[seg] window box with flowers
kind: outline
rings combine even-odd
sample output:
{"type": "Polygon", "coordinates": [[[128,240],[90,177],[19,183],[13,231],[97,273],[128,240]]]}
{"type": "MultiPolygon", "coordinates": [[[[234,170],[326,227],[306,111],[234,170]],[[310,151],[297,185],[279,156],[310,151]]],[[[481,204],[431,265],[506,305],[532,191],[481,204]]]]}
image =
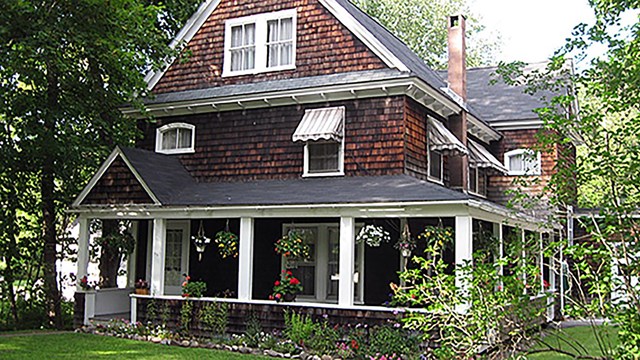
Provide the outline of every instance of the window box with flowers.
{"type": "Polygon", "coordinates": [[[303,292],[303,287],[300,281],[293,274],[290,270],[283,270],[280,275],[280,279],[274,282],[273,293],[269,297],[270,300],[275,300],[279,302],[286,301],[294,301],[298,293],[303,292]]]}

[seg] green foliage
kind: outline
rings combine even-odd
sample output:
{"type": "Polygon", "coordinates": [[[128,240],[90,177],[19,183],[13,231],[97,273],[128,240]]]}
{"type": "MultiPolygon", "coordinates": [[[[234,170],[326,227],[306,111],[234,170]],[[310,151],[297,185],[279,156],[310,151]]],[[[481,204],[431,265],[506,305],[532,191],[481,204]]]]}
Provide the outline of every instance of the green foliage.
{"type": "MultiPolygon", "coordinates": [[[[499,48],[499,40],[488,41],[481,36],[484,29],[477,17],[471,11],[466,0],[443,1],[409,0],[405,1],[383,0],[353,0],[351,1],[379,22],[402,40],[431,67],[437,69],[447,69],[447,20],[450,15],[463,14],[467,16],[467,37],[468,51],[467,62],[469,66],[475,66],[488,65],[499,48]]],[[[496,34],[492,34],[492,39],[500,39],[496,34]]]]}
{"type": "Polygon", "coordinates": [[[146,309],[146,321],[149,323],[153,323],[157,321],[158,315],[157,302],[153,299],[152,299],[147,302],[146,309]]]}
{"type": "Polygon", "coordinates": [[[313,353],[322,354],[332,354],[336,349],[336,345],[341,338],[341,335],[337,329],[330,325],[326,320],[316,324],[313,334],[304,345],[315,352],[313,353]]]}
{"type": "Polygon", "coordinates": [[[411,333],[406,330],[401,328],[400,324],[396,324],[396,326],[378,326],[371,328],[369,337],[368,354],[377,354],[389,356],[396,355],[414,356],[420,352],[419,346],[421,338],[414,333],[411,333]]]}
{"type": "Polygon", "coordinates": [[[224,335],[226,332],[228,324],[228,303],[224,302],[214,302],[210,303],[204,303],[200,309],[198,318],[204,329],[211,332],[214,335],[224,335]]]}
{"type": "Polygon", "coordinates": [[[244,334],[247,340],[247,346],[255,347],[259,346],[259,344],[263,342],[262,339],[263,335],[264,335],[260,321],[256,315],[253,312],[248,318],[246,324],[246,329],[244,334]]]}
{"type": "Polygon", "coordinates": [[[285,328],[282,334],[289,340],[298,345],[302,345],[318,330],[318,326],[309,315],[305,315],[291,310],[287,310],[284,312],[285,328]]]}
{"type": "Polygon", "coordinates": [[[186,298],[182,303],[181,310],[180,308],[179,326],[180,332],[183,336],[187,336],[189,333],[192,320],[193,312],[193,302],[186,298]]]}
{"type": "Polygon", "coordinates": [[[185,280],[182,284],[181,289],[182,287],[182,296],[186,298],[191,297],[201,297],[205,294],[207,290],[207,286],[205,282],[199,281],[191,281],[191,277],[185,274],[185,280]]]}
{"type": "Polygon", "coordinates": [[[166,327],[169,322],[171,314],[171,310],[168,302],[164,301],[160,310],[160,317],[161,325],[166,327]]]}

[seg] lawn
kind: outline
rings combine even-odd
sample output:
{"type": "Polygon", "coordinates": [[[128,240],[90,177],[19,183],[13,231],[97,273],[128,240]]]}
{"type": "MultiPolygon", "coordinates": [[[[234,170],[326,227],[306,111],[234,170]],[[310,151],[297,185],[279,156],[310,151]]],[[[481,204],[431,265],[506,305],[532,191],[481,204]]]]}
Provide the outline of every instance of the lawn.
{"type": "Polygon", "coordinates": [[[45,358],[54,359],[189,359],[225,359],[234,360],[271,359],[263,356],[244,355],[236,353],[215,350],[195,348],[185,348],[110,337],[87,334],[66,333],[62,334],[50,334],[30,335],[0,336],[0,359],[41,359],[45,358]]]}
{"type": "MultiPolygon", "coordinates": [[[[594,335],[593,329],[589,326],[578,326],[555,331],[551,333],[543,339],[544,342],[554,347],[580,355],[603,356],[602,352],[594,335]]],[[[618,344],[617,333],[615,328],[607,326],[597,327],[603,339],[602,342],[610,348],[615,348],[618,344]]],[[[550,360],[559,360],[572,359],[572,357],[556,353],[548,352],[528,354],[527,359],[535,360],[539,359],[550,360]]],[[[544,345],[538,345],[533,348],[544,348],[544,345]]]]}

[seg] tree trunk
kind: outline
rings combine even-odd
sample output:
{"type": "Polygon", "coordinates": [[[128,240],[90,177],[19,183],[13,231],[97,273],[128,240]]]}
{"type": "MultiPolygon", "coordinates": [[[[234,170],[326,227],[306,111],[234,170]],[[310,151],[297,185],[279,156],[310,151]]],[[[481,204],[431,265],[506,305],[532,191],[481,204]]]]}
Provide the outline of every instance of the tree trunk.
{"type": "MultiPolygon", "coordinates": [[[[110,247],[103,245],[101,249],[101,253],[99,265],[100,277],[100,284],[101,288],[113,288],[117,287],[117,276],[120,263],[120,255],[110,247]]],[[[102,238],[112,234],[117,234],[118,230],[118,220],[102,220],[102,238]]]]}
{"type": "Polygon", "coordinates": [[[41,153],[42,159],[40,178],[40,183],[42,218],[42,227],[44,242],[44,280],[47,309],[50,322],[58,329],[62,328],[61,300],[57,280],[56,262],[57,258],[56,215],[55,192],[55,156],[56,152],[55,139],[55,127],[59,104],[59,87],[56,68],[52,63],[47,63],[47,107],[49,111],[44,114],[43,121],[43,128],[41,153]]]}

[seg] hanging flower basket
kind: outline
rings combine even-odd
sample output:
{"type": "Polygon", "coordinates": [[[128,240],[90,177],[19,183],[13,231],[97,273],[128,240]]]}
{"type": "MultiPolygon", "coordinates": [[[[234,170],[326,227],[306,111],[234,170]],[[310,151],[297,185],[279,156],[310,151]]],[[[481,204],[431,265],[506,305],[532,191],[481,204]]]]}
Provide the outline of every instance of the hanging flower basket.
{"type": "Polygon", "coordinates": [[[219,231],[216,235],[214,240],[218,247],[218,250],[222,258],[232,257],[234,258],[238,256],[238,236],[231,232],[227,229],[225,230],[219,231]]]}
{"type": "Polygon", "coordinates": [[[406,258],[410,257],[412,252],[416,247],[416,243],[414,238],[411,235],[407,221],[406,223],[405,221],[403,230],[398,241],[393,247],[400,251],[402,256],[406,258]]]}
{"type": "Polygon", "coordinates": [[[197,235],[193,236],[191,236],[191,238],[195,246],[198,253],[198,259],[200,262],[202,258],[202,254],[205,250],[207,245],[211,242],[211,238],[210,238],[205,235],[202,221],[200,221],[200,226],[197,235]]]}
{"type": "Polygon", "coordinates": [[[381,226],[370,225],[366,225],[361,229],[356,238],[356,243],[360,244],[365,243],[371,247],[379,247],[382,242],[388,243],[391,239],[390,234],[381,226]]]}
{"type": "Polygon", "coordinates": [[[285,257],[289,260],[300,260],[307,259],[310,254],[310,247],[305,241],[304,232],[297,230],[290,230],[287,234],[275,242],[275,252],[285,257]]]}

